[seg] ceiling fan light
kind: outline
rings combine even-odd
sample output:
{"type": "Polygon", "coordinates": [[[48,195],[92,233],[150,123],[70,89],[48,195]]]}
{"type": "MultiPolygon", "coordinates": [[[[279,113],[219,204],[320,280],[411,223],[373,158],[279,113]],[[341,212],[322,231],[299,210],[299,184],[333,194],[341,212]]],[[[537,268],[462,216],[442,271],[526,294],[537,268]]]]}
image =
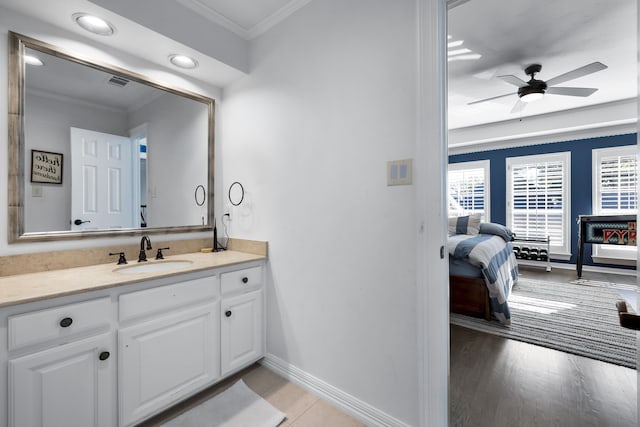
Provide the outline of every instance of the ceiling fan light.
{"type": "Polygon", "coordinates": [[[544,96],[544,92],[542,91],[533,91],[523,95],[520,97],[521,101],[528,103],[542,99],[544,96]]]}

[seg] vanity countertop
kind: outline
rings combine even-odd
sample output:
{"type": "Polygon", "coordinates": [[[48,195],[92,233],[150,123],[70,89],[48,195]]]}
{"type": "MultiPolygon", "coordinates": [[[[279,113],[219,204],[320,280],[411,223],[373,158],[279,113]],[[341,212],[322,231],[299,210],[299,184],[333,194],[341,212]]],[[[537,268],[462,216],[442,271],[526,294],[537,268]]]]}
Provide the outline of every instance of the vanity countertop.
{"type": "MultiPolygon", "coordinates": [[[[0,307],[14,305],[102,289],[197,271],[233,265],[246,262],[264,260],[266,256],[229,250],[215,253],[192,253],[170,256],[166,256],[164,261],[176,261],[183,260],[192,262],[188,266],[173,270],[122,274],[114,271],[125,266],[119,266],[114,263],[41,272],[0,277],[0,307]]],[[[149,260],[149,265],[159,261],[149,260]]],[[[128,266],[136,265],[131,261],[128,266]]]]}

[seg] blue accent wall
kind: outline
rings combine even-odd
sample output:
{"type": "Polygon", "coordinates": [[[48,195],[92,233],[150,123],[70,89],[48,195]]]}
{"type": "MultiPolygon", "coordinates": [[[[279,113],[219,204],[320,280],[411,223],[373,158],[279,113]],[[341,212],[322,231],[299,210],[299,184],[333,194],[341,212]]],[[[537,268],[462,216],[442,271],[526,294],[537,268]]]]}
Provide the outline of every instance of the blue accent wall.
{"type": "MultiPolygon", "coordinates": [[[[449,156],[449,163],[455,163],[484,160],[490,160],[490,202],[491,221],[502,224],[506,224],[506,158],[513,157],[563,152],[571,151],[571,211],[570,215],[571,231],[571,248],[572,258],[567,262],[575,264],[577,257],[577,244],[578,228],[576,222],[579,215],[592,214],[592,149],[634,145],[638,142],[636,133],[543,144],[454,155],[449,156]]],[[[585,248],[584,265],[594,265],[590,255],[589,244],[585,248]]]]}

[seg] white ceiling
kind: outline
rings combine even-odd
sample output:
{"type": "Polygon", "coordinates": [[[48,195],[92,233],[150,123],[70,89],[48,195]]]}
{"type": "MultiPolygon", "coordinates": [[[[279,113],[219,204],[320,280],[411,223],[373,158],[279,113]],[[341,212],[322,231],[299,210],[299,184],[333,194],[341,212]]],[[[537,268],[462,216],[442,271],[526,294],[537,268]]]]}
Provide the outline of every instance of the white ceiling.
{"type": "Polygon", "coordinates": [[[175,0],[179,3],[201,14],[209,20],[222,26],[240,36],[248,40],[256,37],[283,20],[291,14],[312,0],[190,0],[175,0]]]}
{"type": "MultiPolygon", "coordinates": [[[[637,94],[637,17],[635,0],[449,0],[448,33],[456,40],[464,40],[463,46],[483,56],[477,60],[449,62],[449,128],[453,129],[504,121],[634,98],[637,94]],[[608,69],[565,83],[560,86],[596,87],[600,90],[586,98],[551,95],[526,107],[522,113],[512,114],[511,110],[517,100],[517,88],[494,76],[511,74],[528,81],[523,69],[531,63],[542,63],[542,71],[535,77],[545,80],[598,60],[607,65],[608,69]],[[514,95],[471,106],[467,102],[509,93],[514,95]]],[[[173,70],[218,86],[224,86],[243,74],[207,51],[201,40],[216,40],[216,36],[207,37],[206,21],[247,41],[266,31],[309,3],[312,0],[164,0],[160,1],[66,0],[52,8],[49,0],[0,0],[0,4],[53,25],[88,36],[71,22],[71,14],[80,10],[101,12],[118,26],[118,35],[107,39],[89,35],[103,43],[166,67],[167,49],[194,55],[202,66],[190,71],[173,70]],[[197,25],[190,22],[166,24],[170,11],[186,10],[199,20],[196,37],[177,38],[179,29],[197,25]],[[145,28],[144,23],[152,21],[157,24],[153,29],[145,28]],[[165,10],[153,9],[152,5],[164,5],[165,10]]]]}
{"type": "Polygon", "coordinates": [[[637,59],[636,0],[509,0],[472,0],[449,10],[448,31],[453,40],[464,39],[464,46],[483,56],[477,60],[449,62],[449,129],[509,120],[637,97],[637,59]],[[542,64],[542,70],[535,78],[546,80],[595,61],[600,61],[610,68],[557,86],[592,87],[600,89],[587,98],[546,94],[542,100],[528,104],[522,113],[511,114],[511,110],[517,100],[517,88],[494,76],[511,74],[528,81],[523,69],[533,63],[542,64]],[[470,106],[468,102],[509,93],[514,95],[470,106]]]}

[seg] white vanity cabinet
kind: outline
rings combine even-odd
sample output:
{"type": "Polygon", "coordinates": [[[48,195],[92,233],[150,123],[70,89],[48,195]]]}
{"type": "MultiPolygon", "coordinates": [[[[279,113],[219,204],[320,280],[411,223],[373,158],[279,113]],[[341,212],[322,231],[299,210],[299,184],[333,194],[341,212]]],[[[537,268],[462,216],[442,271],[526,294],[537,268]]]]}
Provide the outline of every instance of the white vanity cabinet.
{"type": "Polygon", "coordinates": [[[221,367],[223,376],[230,373],[262,357],[265,350],[264,293],[262,285],[263,277],[262,267],[260,266],[221,274],[222,293],[221,324],[221,367]]]}
{"type": "Polygon", "coordinates": [[[101,298],[27,313],[9,316],[7,320],[8,349],[11,355],[7,363],[8,375],[8,404],[9,426],[22,427],[61,426],[88,426],[109,427],[115,425],[115,389],[114,376],[116,364],[113,355],[113,336],[110,315],[111,302],[109,298],[101,298]]]}
{"type": "Polygon", "coordinates": [[[219,321],[220,305],[218,277],[212,276],[123,295],[119,298],[120,320],[137,319],[131,326],[123,327],[118,332],[119,365],[118,374],[120,413],[120,426],[129,426],[165,408],[198,390],[212,383],[220,377],[219,350],[219,321]]]}
{"type": "Polygon", "coordinates": [[[123,285],[0,307],[0,427],[123,427],[134,426],[260,359],[265,353],[265,331],[264,260],[252,260],[167,276],[136,280],[123,285]]]}
{"type": "Polygon", "coordinates": [[[64,426],[88,426],[109,427],[114,425],[115,401],[113,397],[114,384],[112,379],[115,363],[108,350],[111,341],[108,334],[67,344],[11,360],[9,364],[9,425],[17,427],[64,426]]]}

